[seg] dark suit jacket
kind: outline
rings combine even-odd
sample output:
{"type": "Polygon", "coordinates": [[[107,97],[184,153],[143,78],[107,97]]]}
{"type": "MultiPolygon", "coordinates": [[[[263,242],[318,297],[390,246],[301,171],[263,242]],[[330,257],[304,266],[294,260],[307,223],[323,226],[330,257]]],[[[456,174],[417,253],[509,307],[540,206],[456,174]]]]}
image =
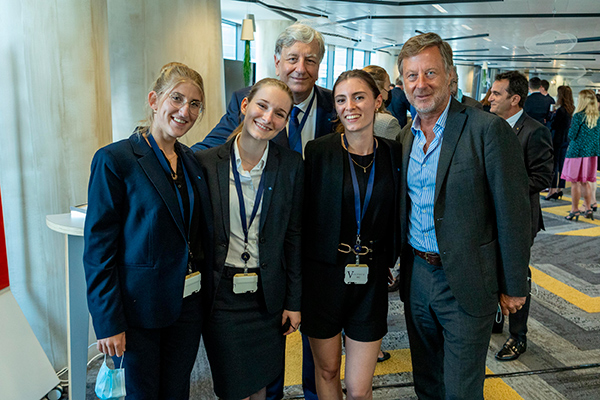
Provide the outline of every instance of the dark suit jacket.
{"type": "Polygon", "coordinates": [[[393,116],[399,121],[400,127],[404,127],[407,123],[407,113],[410,109],[410,105],[403,90],[398,87],[394,87],[390,92],[392,99],[388,109],[393,116]]]}
{"type": "MultiPolygon", "coordinates": [[[[233,131],[243,120],[243,115],[240,110],[242,100],[247,96],[250,91],[251,87],[247,87],[234,92],[228,106],[226,114],[222,117],[220,121],[206,137],[202,142],[197,143],[190,148],[195,151],[202,150],[224,144],[229,136],[233,131]]],[[[317,114],[316,119],[315,138],[320,137],[332,132],[332,122],[335,117],[335,112],[332,94],[330,90],[315,85],[317,114]]],[[[287,132],[284,128],[272,141],[284,147],[289,148],[289,144],[287,136],[287,132]]]]}
{"type": "Polygon", "coordinates": [[[532,241],[540,230],[544,229],[542,214],[539,199],[539,194],[541,190],[551,186],[554,163],[553,158],[553,148],[551,135],[549,130],[544,126],[523,112],[523,113],[513,128],[522,146],[526,169],[529,180],[529,192],[531,212],[531,234],[532,241]]]}
{"type": "MultiPolygon", "coordinates": [[[[84,231],[85,242],[84,261],[88,291],[88,303],[97,337],[104,338],[126,331],[129,326],[148,328],[160,328],[172,324],[180,315],[185,277],[187,272],[188,248],[183,220],[176,194],[152,149],[140,135],[134,134],[128,138],[109,145],[97,151],[92,162],[88,196],[88,207],[84,231]]],[[[212,257],[212,215],[208,190],[203,174],[191,151],[183,145],[177,144],[181,150],[181,157],[188,173],[199,193],[200,219],[202,249],[191,249],[194,254],[204,254],[202,273],[212,257]]]]}
{"type": "MultiPolygon", "coordinates": [[[[461,307],[468,313],[475,316],[491,315],[497,308],[499,292],[512,296],[526,296],[528,292],[527,277],[530,248],[530,219],[527,175],[519,142],[508,124],[499,117],[471,107],[467,107],[452,99],[444,133],[436,178],[434,216],[436,237],[444,270],[451,290],[461,307]]],[[[408,296],[413,255],[407,237],[409,226],[410,199],[408,195],[406,176],[414,137],[407,125],[400,137],[403,142],[403,177],[401,185],[402,281],[401,298],[406,300],[408,296]]]]}
{"type": "Polygon", "coordinates": [[[483,110],[483,105],[479,102],[472,98],[468,96],[463,95],[462,100],[462,104],[482,110],[483,110]]]}
{"type": "Polygon", "coordinates": [[[529,95],[525,101],[523,109],[530,117],[544,125],[549,116],[550,109],[553,99],[549,96],[544,95],[539,92],[534,92],[529,95]]]}
{"type": "MultiPolygon", "coordinates": [[[[305,150],[306,183],[303,234],[303,241],[304,257],[331,264],[336,264],[340,239],[344,170],[344,163],[348,162],[346,154],[340,144],[341,138],[339,132],[308,143],[305,150]]],[[[395,142],[379,137],[380,149],[387,149],[390,153],[395,187],[390,189],[390,195],[397,199],[400,182],[401,147],[395,142]]],[[[390,267],[395,262],[394,249],[388,249],[390,267]]],[[[398,239],[393,239],[393,243],[398,243],[398,239]]],[[[395,204],[400,205],[397,200],[395,204]]]]}
{"type": "MultiPolygon", "coordinates": [[[[268,313],[278,312],[283,309],[300,312],[301,292],[301,226],[304,177],[302,158],[298,153],[271,142],[266,166],[263,172],[265,182],[260,221],[259,232],[259,253],[260,277],[268,313]]],[[[215,258],[210,285],[211,300],[214,300],[223,271],[229,244],[230,224],[229,201],[237,201],[229,198],[229,180],[231,164],[230,157],[233,139],[224,145],[195,154],[207,177],[211,196],[215,220],[215,258]]]]}

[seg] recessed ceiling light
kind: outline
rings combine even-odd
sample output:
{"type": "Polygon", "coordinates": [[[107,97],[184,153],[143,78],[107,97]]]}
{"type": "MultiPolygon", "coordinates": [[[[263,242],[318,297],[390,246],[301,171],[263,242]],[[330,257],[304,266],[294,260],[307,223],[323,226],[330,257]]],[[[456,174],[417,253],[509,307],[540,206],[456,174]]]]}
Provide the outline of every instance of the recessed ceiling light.
{"type": "Polygon", "coordinates": [[[357,24],[357,22],[355,21],[350,22],[353,24],[357,24]]]}
{"type": "Polygon", "coordinates": [[[463,24],[461,26],[466,29],[470,31],[474,30],[473,29],[467,25],[463,24]]]}
{"type": "Polygon", "coordinates": [[[438,4],[433,4],[432,6],[438,10],[439,12],[444,13],[448,13],[448,11],[438,4]]]}
{"type": "Polygon", "coordinates": [[[503,48],[507,50],[511,50],[509,48],[505,46],[500,46],[503,48]]]}
{"type": "Polygon", "coordinates": [[[489,42],[492,42],[492,40],[486,37],[483,38],[483,39],[489,42]]]}

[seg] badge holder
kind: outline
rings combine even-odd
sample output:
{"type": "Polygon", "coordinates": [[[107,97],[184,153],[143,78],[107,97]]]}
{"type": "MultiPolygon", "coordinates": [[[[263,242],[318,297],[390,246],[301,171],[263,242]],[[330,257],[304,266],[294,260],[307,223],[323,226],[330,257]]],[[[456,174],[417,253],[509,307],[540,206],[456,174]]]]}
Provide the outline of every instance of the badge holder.
{"type": "MultiPolygon", "coordinates": [[[[352,251],[356,255],[355,264],[349,264],[345,267],[344,276],[344,284],[366,284],[368,281],[368,277],[369,269],[367,264],[360,264],[360,255],[366,255],[370,250],[368,247],[360,245],[360,239],[357,237],[357,241],[354,247],[352,247],[350,251],[339,250],[343,252],[348,252],[352,251]]],[[[349,247],[351,246],[345,245],[349,247]]]]}
{"type": "Polygon", "coordinates": [[[201,276],[200,272],[194,272],[187,275],[185,279],[185,282],[183,296],[185,298],[191,295],[200,291],[201,287],[201,276]]]}
{"type": "MultiPolygon", "coordinates": [[[[258,275],[255,273],[248,273],[248,269],[245,264],[244,273],[235,274],[233,278],[233,291],[235,294],[252,293],[256,293],[258,286],[258,275]]],[[[249,252],[245,249],[241,256],[242,260],[246,263],[250,258],[249,252]]]]}

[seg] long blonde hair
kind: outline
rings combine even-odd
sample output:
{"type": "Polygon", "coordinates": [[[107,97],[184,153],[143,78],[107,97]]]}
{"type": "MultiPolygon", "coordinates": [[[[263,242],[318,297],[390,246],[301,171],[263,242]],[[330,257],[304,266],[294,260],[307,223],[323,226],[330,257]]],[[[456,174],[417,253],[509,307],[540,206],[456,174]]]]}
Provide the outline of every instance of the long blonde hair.
{"type": "Polygon", "coordinates": [[[586,125],[590,128],[594,128],[597,124],[600,113],[598,110],[598,103],[595,95],[593,91],[589,89],[586,89],[579,92],[577,107],[574,113],[584,112],[586,117],[585,119],[586,125]]]}

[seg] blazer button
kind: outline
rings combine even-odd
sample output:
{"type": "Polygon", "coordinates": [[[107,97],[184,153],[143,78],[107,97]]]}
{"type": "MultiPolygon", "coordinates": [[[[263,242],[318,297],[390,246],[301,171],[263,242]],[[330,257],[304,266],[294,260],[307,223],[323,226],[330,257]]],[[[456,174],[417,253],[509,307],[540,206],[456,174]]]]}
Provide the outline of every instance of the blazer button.
{"type": "Polygon", "coordinates": [[[263,263],[260,264],[260,267],[263,269],[265,269],[267,265],[267,264],[263,262],[263,263]]]}
{"type": "Polygon", "coordinates": [[[266,238],[262,237],[260,239],[260,243],[263,244],[264,244],[266,240],[264,239],[266,238]]]}
{"type": "Polygon", "coordinates": [[[223,247],[227,247],[227,244],[225,243],[221,243],[220,246],[223,247]]]}

